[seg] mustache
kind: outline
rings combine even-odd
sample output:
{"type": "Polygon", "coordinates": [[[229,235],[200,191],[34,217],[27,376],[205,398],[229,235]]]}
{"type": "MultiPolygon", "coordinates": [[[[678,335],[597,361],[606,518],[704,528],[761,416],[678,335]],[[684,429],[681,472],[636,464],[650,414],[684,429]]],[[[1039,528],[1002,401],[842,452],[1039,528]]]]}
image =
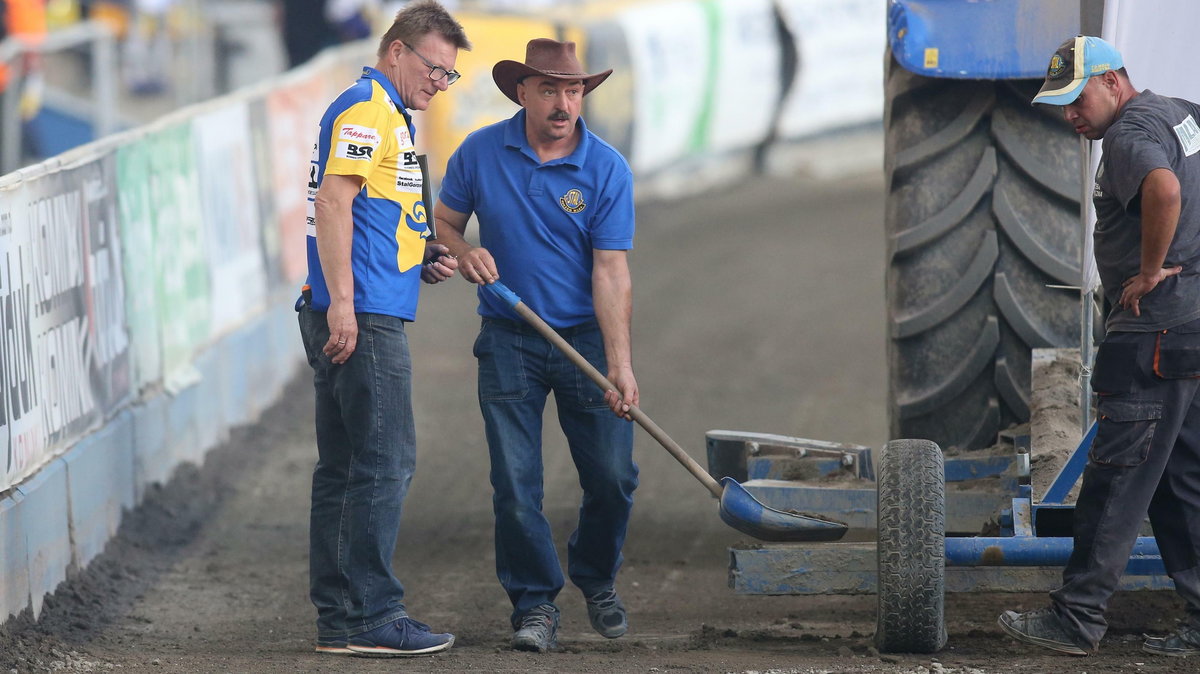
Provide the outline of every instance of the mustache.
{"type": "Polygon", "coordinates": [[[570,119],[570,116],[566,112],[558,111],[550,115],[549,119],[555,121],[566,121],[570,119]]]}

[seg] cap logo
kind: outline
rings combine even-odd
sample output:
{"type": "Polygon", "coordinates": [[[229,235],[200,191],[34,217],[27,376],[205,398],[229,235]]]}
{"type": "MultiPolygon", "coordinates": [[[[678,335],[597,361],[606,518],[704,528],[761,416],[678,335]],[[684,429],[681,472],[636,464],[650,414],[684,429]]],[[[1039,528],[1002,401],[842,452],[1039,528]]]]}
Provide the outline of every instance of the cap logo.
{"type": "Polygon", "coordinates": [[[1057,78],[1063,73],[1067,65],[1062,56],[1056,53],[1051,59],[1048,70],[1047,76],[1051,78],[1057,78]]]}
{"type": "Polygon", "coordinates": [[[578,189],[571,189],[559,199],[560,205],[565,211],[572,214],[581,212],[586,206],[583,200],[582,192],[578,189]]]}

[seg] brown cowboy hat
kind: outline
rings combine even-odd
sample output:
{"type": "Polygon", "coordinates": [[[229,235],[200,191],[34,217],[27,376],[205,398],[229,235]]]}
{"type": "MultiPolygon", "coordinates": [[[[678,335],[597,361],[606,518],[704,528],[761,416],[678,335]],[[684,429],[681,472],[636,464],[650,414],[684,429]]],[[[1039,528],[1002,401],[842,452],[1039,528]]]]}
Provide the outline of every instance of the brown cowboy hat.
{"type": "Polygon", "coordinates": [[[493,78],[501,92],[514,102],[519,103],[516,91],[518,82],[525,77],[537,75],[566,80],[582,80],[584,85],[584,96],[605,80],[614,71],[610,69],[596,74],[586,74],[575,53],[575,42],[561,42],[545,38],[539,38],[528,41],[525,63],[508,60],[499,61],[493,68],[493,78]]]}

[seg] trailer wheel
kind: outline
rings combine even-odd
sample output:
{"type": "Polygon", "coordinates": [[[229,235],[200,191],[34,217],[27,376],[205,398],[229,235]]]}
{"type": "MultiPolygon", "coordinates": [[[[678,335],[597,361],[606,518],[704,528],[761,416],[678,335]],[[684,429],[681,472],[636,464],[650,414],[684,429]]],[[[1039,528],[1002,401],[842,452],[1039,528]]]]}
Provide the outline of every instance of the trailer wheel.
{"type": "Polygon", "coordinates": [[[878,567],[877,571],[878,609],[875,643],[880,652],[931,653],[941,650],[947,639],[944,617],[945,552],[945,485],[942,453],[937,444],[926,440],[905,439],[888,442],[881,456],[877,477],[878,501],[878,567]]]}
{"type": "Polygon", "coordinates": [[[989,81],[928,78],[906,70],[887,56],[885,128],[888,342],[890,437],[931,439],[944,448],[975,449],[991,446],[1002,428],[1029,421],[1031,351],[1035,348],[1079,346],[1079,295],[1062,287],[1079,285],[1079,237],[1080,163],[1078,138],[1062,119],[1029,106],[1041,80],[989,81]]]}

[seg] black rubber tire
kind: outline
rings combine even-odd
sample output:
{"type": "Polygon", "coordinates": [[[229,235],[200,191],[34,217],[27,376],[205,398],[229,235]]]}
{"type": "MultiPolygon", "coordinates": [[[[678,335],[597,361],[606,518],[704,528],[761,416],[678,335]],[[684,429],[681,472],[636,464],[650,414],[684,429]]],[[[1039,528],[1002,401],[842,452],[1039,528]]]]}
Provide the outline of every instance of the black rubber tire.
{"type": "Polygon", "coordinates": [[[877,481],[878,553],[877,583],[878,607],[875,643],[878,650],[885,653],[935,653],[944,646],[947,638],[944,615],[945,561],[945,484],[942,452],[935,443],[925,440],[904,439],[888,442],[879,460],[877,481]]]}
{"type": "Polygon", "coordinates": [[[1039,82],[1026,80],[1002,82],[926,78],[905,70],[889,55],[886,79],[885,148],[888,199],[886,207],[889,398],[890,437],[931,439],[943,448],[974,449],[992,446],[1000,430],[1029,420],[1031,350],[1037,347],[1079,347],[1079,292],[1046,286],[1079,284],[1080,155],[1078,138],[1062,119],[1029,106],[1039,82]]]}

